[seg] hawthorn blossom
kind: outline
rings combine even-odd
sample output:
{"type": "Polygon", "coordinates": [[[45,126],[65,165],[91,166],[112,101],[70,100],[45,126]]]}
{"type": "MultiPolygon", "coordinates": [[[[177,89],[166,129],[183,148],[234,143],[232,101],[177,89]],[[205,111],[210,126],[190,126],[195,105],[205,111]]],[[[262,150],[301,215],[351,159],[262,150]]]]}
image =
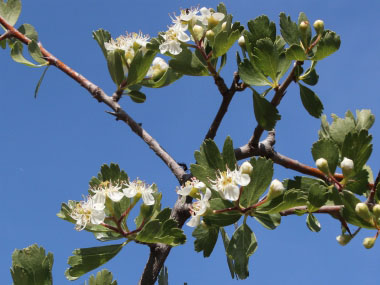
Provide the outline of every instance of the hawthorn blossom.
{"type": "Polygon", "coordinates": [[[154,190],[152,189],[152,185],[148,185],[144,182],[140,180],[136,180],[131,182],[123,184],[128,187],[123,189],[123,192],[126,197],[131,198],[137,196],[137,198],[142,197],[143,201],[145,205],[153,205],[155,202],[154,195],[153,197],[154,190]]]}
{"type": "Polygon", "coordinates": [[[219,171],[217,175],[216,180],[211,180],[212,186],[214,190],[218,191],[222,198],[229,200],[234,201],[238,200],[240,193],[240,187],[237,185],[243,186],[247,186],[250,182],[250,177],[247,173],[242,173],[242,168],[239,170],[234,170],[232,171],[227,168],[227,171],[222,171],[224,172],[219,171]]]}
{"type": "Polygon", "coordinates": [[[165,41],[161,43],[159,47],[161,54],[165,54],[167,52],[171,53],[173,55],[177,55],[182,52],[182,48],[181,47],[180,48],[181,42],[186,42],[190,40],[190,38],[185,32],[187,28],[187,25],[184,26],[182,23],[178,22],[168,28],[170,29],[164,33],[162,36],[163,37],[165,41]]]}
{"type": "Polygon", "coordinates": [[[191,7],[193,8],[181,10],[181,14],[179,17],[180,20],[184,22],[187,22],[192,26],[196,23],[199,18],[199,16],[197,15],[199,11],[199,9],[195,7],[191,7]]]}
{"type": "Polygon", "coordinates": [[[190,221],[185,224],[191,227],[195,227],[199,225],[200,223],[201,216],[203,216],[206,212],[210,205],[208,201],[210,199],[211,195],[211,190],[207,188],[206,187],[206,192],[204,195],[201,191],[200,194],[200,199],[196,199],[198,200],[192,204],[191,209],[191,217],[190,221]]]}
{"type": "Polygon", "coordinates": [[[185,184],[179,188],[176,189],[178,195],[182,195],[181,200],[182,203],[185,203],[186,197],[194,193],[194,194],[199,192],[199,190],[205,188],[206,186],[205,184],[194,177],[190,180],[185,182],[185,184]]]}
{"type": "Polygon", "coordinates": [[[96,225],[100,224],[104,221],[105,217],[105,211],[104,213],[105,205],[105,196],[99,195],[98,196],[94,195],[93,197],[89,196],[86,201],[81,201],[76,204],[75,208],[73,208],[70,215],[75,221],[76,219],[76,224],[75,229],[80,231],[86,228],[87,224],[91,224],[96,225]]]}
{"type": "Polygon", "coordinates": [[[106,183],[105,183],[98,188],[96,189],[90,189],[96,194],[93,196],[100,195],[104,196],[104,200],[107,197],[113,201],[114,202],[119,202],[124,196],[124,194],[118,190],[121,190],[121,186],[117,184],[115,185],[112,184],[112,182],[108,182],[106,183]]]}
{"type": "Polygon", "coordinates": [[[220,21],[224,19],[225,15],[223,13],[217,12],[212,12],[210,8],[202,7],[200,10],[201,16],[199,16],[199,20],[201,21],[203,25],[209,25],[213,26],[217,25],[220,21]]]}
{"type": "Polygon", "coordinates": [[[163,75],[167,70],[169,67],[165,60],[159,57],[157,57],[153,60],[152,65],[149,69],[146,76],[149,77],[153,77],[151,78],[156,79],[163,75]]]}

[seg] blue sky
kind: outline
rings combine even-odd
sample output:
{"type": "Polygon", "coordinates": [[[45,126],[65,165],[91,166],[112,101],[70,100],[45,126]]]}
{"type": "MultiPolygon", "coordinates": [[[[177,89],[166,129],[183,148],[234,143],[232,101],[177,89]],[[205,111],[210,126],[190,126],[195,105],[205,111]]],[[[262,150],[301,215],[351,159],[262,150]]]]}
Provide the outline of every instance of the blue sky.
{"type": "MultiPolygon", "coordinates": [[[[75,82],[58,70],[50,67],[36,101],[32,96],[42,70],[28,68],[12,61],[8,51],[0,50],[0,80],[2,105],[0,103],[0,164],[2,233],[0,271],[4,284],[12,283],[9,271],[12,250],[37,243],[54,253],[55,260],[53,272],[55,284],[69,283],[63,275],[68,257],[74,249],[102,245],[86,232],[76,232],[72,225],[55,217],[61,203],[70,199],[79,200],[87,192],[89,179],[96,174],[103,163],[117,162],[132,178],[139,177],[150,183],[156,182],[163,195],[163,206],[173,206],[175,199],[176,179],[146,145],[124,125],[105,113],[107,107],[95,100],[75,82]]],[[[200,253],[194,253],[191,229],[184,227],[189,241],[184,245],[173,249],[167,261],[170,284],[253,284],[291,284],[295,283],[320,284],[367,284],[373,280],[373,272],[378,269],[379,245],[367,251],[361,244],[363,238],[375,234],[364,230],[347,247],[341,247],[334,238],[340,233],[340,225],[329,217],[320,215],[323,231],[313,234],[305,227],[305,217],[285,217],[277,230],[268,231],[252,220],[249,224],[257,236],[259,247],[249,263],[250,276],[247,280],[238,282],[230,278],[222,244],[219,240],[211,257],[205,259],[200,253]]],[[[379,95],[377,84],[380,77],[379,34],[380,19],[378,15],[380,4],[376,1],[269,1],[236,0],[226,2],[228,11],[243,24],[264,13],[277,23],[279,13],[283,11],[295,20],[301,11],[305,12],[311,21],[323,18],[326,27],[341,35],[341,50],[316,66],[320,77],[318,85],[313,88],[323,101],[326,114],[337,113],[340,117],[348,110],[368,108],[378,117],[380,113],[379,95]]],[[[111,94],[115,87],[109,76],[103,55],[91,35],[92,31],[101,28],[108,30],[115,37],[126,32],[141,31],[152,36],[165,29],[170,23],[169,13],[194,5],[216,7],[219,1],[96,1],[92,0],[72,1],[24,0],[22,14],[17,25],[28,22],[36,27],[43,46],[64,62],[111,94]]],[[[185,77],[168,88],[147,91],[147,103],[138,105],[125,98],[120,102],[126,111],[146,128],[178,162],[194,163],[193,153],[199,146],[216,112],[221,99],[211,77],[185,77]]],[[[297,87],[291,86],[279,108],[283,119],[278,123],[276,150],[309,165],[314,165],[309,147],[316,141],[320,122],[308,115],[301,105],[297,87]]],[[[243,145],[248,141],[256,124],[253,114],[251,93],[247,90],[236,95],[216,139],[220,145],[228,134],[233,138],[235,146],[243,145]]],[[[130,243],[123,251],[104,267],[112,271],[119,284],[136,284],[148,256],[148,248],[130,243]]],[[[372,128],[374,150],[369,163],[376,173],[380,167],[380,161],[375,159],[380,156],[379,123],[372,128]]],[[[222,75],[229,86],[236,67],[234,60],[235,46],[222,75]]],[[[282,179],[294,176],[295,172],[276,167],[275,178],[282,179]]],[[[85,277],[75,283],[83,285],[85,277]]]]}

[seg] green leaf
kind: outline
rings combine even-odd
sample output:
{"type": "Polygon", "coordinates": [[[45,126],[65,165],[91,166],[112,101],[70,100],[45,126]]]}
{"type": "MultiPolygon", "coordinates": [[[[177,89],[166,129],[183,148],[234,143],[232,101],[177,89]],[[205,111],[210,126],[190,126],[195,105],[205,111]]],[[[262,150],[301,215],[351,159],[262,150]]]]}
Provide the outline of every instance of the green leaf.
{"type": "Polygon", "coordinates": [[[345,184],[345,189],[349,190],[359,195],[362,195],[367,192],[369,180],[369,175],[368,170],[364,169],[360,169],[357,173],[350,177],[346,185],[345,184]]]}
{"type": "Polygon", "coordinates": [[[99,186],[101,182],[111,181],[112,182],[116,184],[129,181],[128,180],[128,176],[126,172],[120,169],[119,165],[114,163],[110,163],[110,165],[104,164],[101,167],[100,171],[97,176],[97,178],[93,177],[89,183],[91,187],[95,187],[99,186]]]}
{"type": "Polygon", "coordinates": [[[234,270],[237,276],[241,279],[245,279],[249,276],[248,267],[249,257],[256,251],[257,247],[257,243],[255,235],[247,224],[243,224],[237,229],[236,229],[230,240],[227,250],[228,255],[234,260],[234,270]]]}
{"type": "Polygon", "coordinates": [[[313,214],[309,213],[307,216],[306,223],[307,227],[313,232],[319,232],[321,230],[321,226],[319,221],[318,220],[313,214]]]}
{"type": "Polygon", "coordinates": [[[74,256],[70,256],[67,263],[71,266],[65,272],[66,278],[71,281],[77,279],[88,272],[104,264],[110,260],[119,253],[122,248],[124,244],[114,244],[116,245],[111,245],[100,247],[85,248],[77,249],[73,251],[74,256]]]}
{"type": "Polygon", "coordinates": [[[31,67],[41,67],[41,65],[37,65],[24,58],[23,53],[23,45],[20,41],[16,41],[12,47],[11,50],[11,56],[14,61],[25,65],[31,67]]]}
{"type": "Polygon", "coordinates": [[[6,39],[4,39],[0,41],[0,47],[3,49],[7,48],[6,47],[7,42],[6,39]]]}
{"type": "Polygon", "coordinates": [[[38,34],[34,27],[32,25],[28,24],[23,24],[18,28],[19,32],[20,32],[30,39],[31,40],[35,40],[33,41],[38,42],[38,34]]]}
{"type": "Polygon", "coordinates": [[[115,280],[113,280],[113,276],[111,272],[109,270],[105,269],[103,269],[96,274],[96,277],[93,275],[90,276],[88,285],[117,285],[117,281],[115,280]]]}
{"type": "Polygon", "coordinates": [[[183,75],[179,73],[174,71],[173,69],[169,67],[166,71],[160,78],[156,80],[150,79],[144,79],[141,83],[143,86],[151,88],[159,88],[167,86],[171,84],[182,77],[183,75]]]}
{"type": "Polygon", "coordinates": [[[100,30],[95,31],[92,33],[93,37],[97,42],[102,50],[103,53],[105,58],[107,59],[107,51],[104,45],[104,43],[109,42],[111,39],[111,34],[107,31],[103,29],[98,29],[100,30]]]}
{"type": "Polygon", "coordinates": [[[355,172],[359,172],[363,167],[369,158],[372,152],[372,146],[371,142],[372,140],[372,136],[368,134],[368,130],[363,130],[358,133],[357,132],[353,133],[348,133],[345,138],[343,142],[342,149],[342,156],[353,160],[355,172]]]}
{"type": "Polygon", "coordinates": [[[46,256],[44,247],[38,247],[37,243],[32,245],[22,250],[15,249],[12,255],[12,265],[11,269],[10,269],[14,285],[38,285],[42,284],[47,285],[52,285],[52,279],[53,254],[49,252],[46,256]]]}
{"type": "Polygon", "coordinates": [[[107,55],[107,57],[108,69],[112,79],[116,85],[120,85],[124,79],[123,58],[122,60],[123,55],[122,51],[118,50],[113,50],[115,51],[109,51],[107,55]]]}
{"type": "Polygon", "coordinates": [[[227,259],[227,263],[230,271],[231,277],[234,278],[235,276],[233,260],[227,253],[227,249],[230,241],[228,236],[224,229],[225,228],[220,228],[221,238],[222,236],[223,243],[225,250],[227,259]]]}
{"type": "Polygon", "coordinates": [[[168,268],[165,266],[163,266],[158,277],[158,285],[169,285],[168,278],[168,268]]]}
{"type": "Polygon", "coordinates": [[[310,115],[318,119],[321,115],[323,110],[323,105],[322,103],[316,94],[310,89],[305,86],[301,85],[303,84],[298,83],[300,88],[300,94],[303,105],[307,111],[310,115]]]}
{"type": "Polygon", "coordinates": [[[286,50],[286,55],[287,59],[292,60],[303,61],[307,59],[307,57],[303,48],[297,44],[293,44],[287,49],[286,50]]]}
{"type": "Polygon", "coordinates": [[[271,86],[272,84],[266,77],[257,67],[252,65],[251,62],[246,59],[244,59],[244,61],[239,64],[238,68],[239,74],[244,83],[255,86],[271,86]]]}
{"type": "Polygon", "coordinates": [[[146,99],[146,95],[145,94],[141,92],[136,90],[133,90],[126,94],[136,103],[144,103],[146,99]]]}
{"type": "Polygon", "coordinates": [[[266,15],[262,15],[253,20],[250,20],[247,24],[249,30],[251,34],[251,38],[250,42],[255,46],[256,46],[256,42],[261,39],[269,38],[272,42],[275,42],[276,38],[276,27],[275,23],[270,21],[268,17],[266,15]]]}
{"type": "Polygon", "coordinates": [[[331,173],[335,173],[336,168],[338,164],[339,158],[339,149],[338,147],[332,140],[328,139],[321,139],[319,140],[313,144],[311,152],[312,152],[313,157],[314,161],[315,161],[320,158],[324,158],[328,161],[329,167],[331,173]]]}
{"type": "Polygon", "coordinates": [[[170,218],[166,217],[160,216],[161,213],[157,215],[156,219],[151,220],[145,224],[142,230],[137,234],[136,239],[138,241],[148,243],[161,243],[166,244],[172,246],[177,246],[186,242],[186,237],[183,232],[178,226],[177,222],[170,218]],[[165,220],[164,218],[169,218],[165,220]]]}
{"type": "Polygon", "coordinates": [[[301,12],[299,15],[298,20],[298,28],[301,41],[304,47],[304,48],[308,48],[310,44],[311,38],[311,27],[310,22],[307,17],[305,13],[301,12]],[[309,24],[307,29],[306,32],[301,32],[301,31],[299,26],[301,22],[306,21],[307,21],[309,24]]]}
{"type": "Polygon", "coordinates": [[[254,50],[254,62],[257,67],[262,71],[264,75],[269,76],[272,80],[276,81],[278,67],[279,63],[279,53],[272,40],[268,38],[264,38],[257,41],[254,50]]]}
{"type": "Polygon", "coordinates": [[[335,32],[329,31],[325,31],[322,37],[316,46],[316,50],[314,55],[311,59],[317,61],[321,60],[330,55],[339,49],[340,45],[340,38],[335,32]]]}
{"type": "Polygon", "coordinates": [[[47,65],[42,74],[36,86],[34,94],[34,98],[37,98],[37,95],[42,82],[47,71],[50,66],[51,65],[47,65]]]}
{"type": "Polygon", "coordinates": [[[217,146],[213,140],[209,139],[208,139],[203,142],[203,145],[205,154],[209,167],[213,168],[214,170],[218,170],[222,171],[226,170],[226,166],[221,155],[217,146]]]}
{"type": "Polygon", "coordinates": [[[151,188],[155,191],[153,194],[155,202],[154,205],[148,207],[152,207],[151,208],[149,214],[144,214],[144,207],[148,206],[143,206],[145,204],[141,204],[140,208],[140,212],[138,216],[134,219],[137,228],[141,227],[143,220],[148,221],[149,219],[161,217],[158,219],[166,220],[170,218],[171,210],[170,208],[165,208],[161,210],[162,204],[161,206],[162,194],[157,192],[157,187],[154,183],[151,188]]]}
{"type": "Polygon", "coordinates": [[[220,66],[217,72],[219,74],[220,72],[227,62],[227,54],[224,54],[221,58],[220,66]]]}
{"type": "Polygon", "coordinates": [[[327,202],[328,196],[328,190],[325,186],[318,184],[320,183],[316,183],[312,185],[311,185],[308,196],[308,200],[310,204],[316,208],[319,208],[323,206],[327,202]]]}
{"type": "Polygon", "coordinates": [[[375,120],[375,116],[372,114],[371,110],[367,110],[363,109],[365,110],[356,110],[356,115],[357,119],[356,124],[356,130],[360,131],[363,130],[369,130],[372,126],[373,125],[375,120]]]}
{"type": "Polygon", "coordinates": [[[194,243],[194,247],[196,252],[200,252],[203,251],[203,256],[208,258],[211,254],[214,248],[218,238],[219,230],[217,227],[209,226],[200,224],[193,232],[192,235],[195,239],[194,243]]]}
{"type": "Polygon", "coordinates": [[[299,43],[299,33],[297,24],[291,20],[290,16],[286,17],[285,13],[281,12],[280,15],[280,21],[281,33],[285,41],[290,45],[299,43]]]}
{"type": "Polygon", "coordinates": [[[21,12],[22,5],[20,0],[8,0],[5,4],[4,0],[0,1],[0,16],[1,16],[12,26],[14,26],[18,19],[21,12]]]}
{"type": "Polygon", "coordinates": [[[182,52],[178,55],[175,56],[174,59],[170,60],[169,64],[171,68],[175,71],[182,74],[193,76],[208,76],[209,74],[207,67],[198,57],[195,53],[193,53],[187,48],[183,48],[182,52]]]}
{"type": "Polygon", "coordinates": [[[272,230],[276,228],[281,222],[281,216],[279,213],[269,214],[264,214],[257,212],[254,214],[254,218],[262,225],[266,228],[272,230]]]}
{"type": "Polygon", "coordinates": [[[357,226],[360,227],[372,229],[374,228],[374,225],[373,225],[368,222],[364,220],[356,214],[355,209],[356,205],[361,202],[352,192],[345,190],[343,190],[342,194],[338,197],[342,200],[340,201],[335,201],[335,204],[341,204],[343,203],[344,205],[342,213],[343,218],[349,223],[357,226]]]}
{"type": "Polygon", "coordinates": [[[253,158],[249,161],[253,167],[253,169],[250,175],[251,180],[249,184],[245,186],[242,194],[240,203],[245,207],[249,207],[256,203],[271,183],[273,174],[273,161],[269,159],[263,158],[259,158],[257,159],[253,158]]]}
{"type": "Polygon", "coordinates": [[[211,188],[210,179],[215,179],[216,175],[214,170],[208,167],[203,166],[196,164],[191,164],[190,166],[190,170],[194,177],[195,177],[204,183],[207,187],[211,188]]]}
{"type": "Polygon", "coordinates": [[[284,194],[262,205],[257,208],[257,211],[261,213],[270,214],[278,213],[287,209],[299,206],[303,206],[307,204],[307,195],[306,197],[302,190],[298,189],[291,189],[286,191],[285,190],[284,194]]]}
{"type": "Polygon", "coordinates": [[[143,80],[147,73],[150,67],[157,52],[153,50],[147,50],[144,55],[141,49],[135,55],[131,63],[128,71],[128,75],[127,79],[126,86],[129,86],[134,85],[139,83],[143,80]]]}
{"type": "MultiPolygon", "coordinates": [[[[227,211],[229,212],[207,214],[207,215],[203,217],[204,222],[208,225],[212,225],[222,227],[227,226],[233,224],[239,220],[241,216],[240,212],[234,211],[227,211]]],[[[209,201],[211,210],[220,210],[228,208],[234,207],[234,204],[231,202],[220,198],[216,198],[209,201]]]]}
{"type": "Polygon", "coordinates": [[[215,38],[213,46],[213,57],[216,58],[221,56],[227,53],[227,52],[239,38],[240,36],[240,32],[239,30],[235,30],[229,34],[228,33],[227,31],[223,31],[218,34],[215,38]]]}
{"type": "Polygon", "coordinates": [[[279,115],[277,108],[274,106],[266,99],[257,93],[258,92],[253,91],[253,95],[254,109],[255,117],[258,123],[263,129],[268,130],[272,130],[275,126],[277,121],[281,119],[281,115],[279,115]]]}
{"type": "Polygon", "coordinates": [[[283,54],[280,54],[278,66],[276,81],[279,82],[280,79],[285,75],[288,70],[290,66],[292,61],[286,58],[286,57],[285,53],[281,53],[283,54]]]}
{"type": "Polygon", "coordinates": [[[345,139],[346,135],[350,132],[355,129],[355,120],[350,117],[341,118],[335,117],[332,123],[328,128],[328,131],[332,139],[337,143],[339,147],[341,147],[345,139]]]}
{"type": "Polygon", "coordinates": [[[28,50],[32,58],[38,63],[42,65],[46,65],[50,63],[44,59],[40,49],[36,41],[34,40],[33,40],[29,43],[28,48],[28,50]]]}
{"type": "Polygon", "coordinates": [[[317,74],[315,69],[313,68],[310,72],[310,67],[307,71],[306,69],[305,75],[300,78],[303,82],[309,85],[313,86],[317,84],[319,79],[319,75],[317,74]]]}
{"type": "Polygon", "coordinates": [[[233,146],[233,142],[230,136],[227,136],[227,137],[224,143],[222,156],[223,158],[224,165],[228,165],[226,166],[231,170],[232,170],[236,169],[236,165],[237,163],[235,155],[233,146]]]}

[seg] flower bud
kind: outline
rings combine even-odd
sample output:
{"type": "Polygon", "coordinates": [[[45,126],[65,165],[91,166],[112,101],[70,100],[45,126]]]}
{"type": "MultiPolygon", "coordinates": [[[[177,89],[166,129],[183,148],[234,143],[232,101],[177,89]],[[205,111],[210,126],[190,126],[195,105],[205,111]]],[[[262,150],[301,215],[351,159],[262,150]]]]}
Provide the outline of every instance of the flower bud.
{"type": "Polygon", "coordinates": [[[321,20],[316,20],[313,25],[314,28],[317,33],[317,34],[321,34],[324,30],[324,22],[321,20]]]}
{"type": "Polygon", "coordinates": [[[364,220],[369,221],[371,218],[369,210],[367,204],[363,203],[358,203],[355,208],[355,211],[359,217],[363,218],[364,220]]]}
{"type": "Polygon", "coordinates": [[[330,171],[329,169],[328,162],[327,160],[323,158],[320,158],[316,160],[316,166],[317,166],[319,170],[321,170],[324,174],[329,175],[330,171]]]}
{"type": "Polygon", "coordinates": [[[340,245],[344,246],[350,242],[352,238],[350,235],[348,235],[342,234],[344,235],[340,235],[336,237],[336,239],[340,245]]]}
{"type": "Polygon", "coordinates": [[[194,25],[193,29],[194,35],[197,40],[200,40],[203,36],[204,30],[202,26],[198,25],[194,25]]]}
{"type": "Polygon", "coordinates": [[[369,249],[373,247],[375,243],[376,239],[377,238],[372,237],[368,237],[364,239],[363,242],[363,246],[367,249],[369,249]]]}
{"type": "Polygon", "coordinates": [[[345,157],[344,158],[341,163],[340,166],[342,170],[343,174],[344,177],[348,177],[351,174],[354,167],[354,164],[352,160],[345,157]]]}
{"type": "Polygon", "coordinates": [[[227,22],[223,22],[222,27],[221,25],[221,29],[223,32],[226,28],[227,22]]]}
{"type": "Polygon", "coordinates": [[[165,60],[159,57],[157,57],[153,60],[152,65],[148,71],[147,76],[152,78],[154,80],[158,79],[166,72],[169,67],[169,66],[165,61],[165,60]]]}
{"type": "Polygon", "coordinates": [[[214,40],[215,34],[212,30],[208,30],[206,33],[206,37],[209,41],[213,41],[214,40]]]}
{"type": "Polygon", "coordinates": [[[380,218],[380,205],[378,204],[377,204],[373,206],[372,211],[376,218],[380,218]]]}
{"type": "Polygon", "coordinates": [[[249,174],[247,175],[251,174],[251,173],[253,169],[253,168],[250,162],[246,161],[240,166],[240,169],[241,173],[245,174],[249,174]]]}
{"type": "Polygon", "coordinates": [[[309,22],[307,21],[302,21],[299,26],[300,31],[303,33],[305,33],[307,30],[309,26],[309,22]]]}
{"type": "Polygon", "coordinates": [[[267,200],[270,200],[275,198],[281,195],[285,189],[283,185],[279,180],[276,179],[271,182],[271,183],[267,197],[267,200]]]}
{"type": "Polygon", "coordinates": [[[246,46],[245,40],[244,36],[242,36],[238,39],[238,43],[240,47],[245,48],[246,46]]]}

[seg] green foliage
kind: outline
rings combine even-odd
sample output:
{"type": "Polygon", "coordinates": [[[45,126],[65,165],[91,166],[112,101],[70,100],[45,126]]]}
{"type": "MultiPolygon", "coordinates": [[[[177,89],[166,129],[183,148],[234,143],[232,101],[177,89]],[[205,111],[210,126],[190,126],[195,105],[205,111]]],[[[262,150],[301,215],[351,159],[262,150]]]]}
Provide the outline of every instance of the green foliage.
{"type": "Polygon", "coordinates": [[[195,239],[194,243],[194,247],[195,251],[199,252],[203,251],[203,256],[208,258],[211,254],[214,248],[218,238],[219,230],[217,227],[209,226],[201,224],[193,231],[192,235],[195,239]]]}
{"type": "Polygon", "coordinates": [[[14,285],[52,285],[52,280],[53,254],[49,252],[46,256],[44,247],[39,247],[35,244],[21,250],[16,249],[12,255],[12,265],[11,269],[10,269],[14,285]]]}
{"type": "Polygon", "coordinates": [[[298,29],[300,37],[301,42],[304,48],[306,49],[309,47],[311,40],[311,33],[312,35],[311,27],[310,23],[305,13],[301,12],[299,15],[298,20],[298,29]],[[300,29],[300,24],[303,22],[307,22],[308,24],[306,31],[302,31],[301,27],[300,29]]]}
{"type": "Polygon", "coordinates": [[[144,54],[140,49],[135,55],[131,63],[128,71],[128,75],[127,79],[126,84],[127,87],[139,83],[143,80],[149,69],[157,52],[158,51],[152,50],[147,50],[144,54]]]}
{"type": "Polygon", "coordinates": [[[321,60],[329,56],[340,48],[340,37],[334,32],[327,30],[325,31],[324,31],[321,38],[315,48],[314,56],[310,59],[317,61],[321,60]]]}
{"type": "Polygon", "coordinates": [[[244,59],[238,66],[239,74],[241,78],[245,83],[249,85],[260,86],[269,86],[272,84],[260,70],[248,60],[244,59]]]}
{"type": "Polygon", "coordinates": [[[99,247],[85,248],[77,249],[73,251],[74,256],[70,256],[67,263],[71,266],[65,272],[66,278],[71,281],[77,279],[83,275],[104,264],[110,260],[119,253],[122,248],[123,248],[124,244],[114,244],[116,245],[111,245],[99,247]]]}
{"type": "Polygon", "coordinates": [[[269,101],[255,91],[253,91],[253,95],[254,109],[255,117],[258,123],[263,129],[268,130],[272,130],[275,126],[277,121],[281,119],[281,117],[276,107],[272,105],[269,101]]]}
{"type": "Polygon", "coordinates": [[[165,209],[159,213],[156,218],[151,220],[145,224],[141,231],[136,235],[136,241],[147,243],[163,243],[172,246],[176,246],[185,243],[186,237],[181,229],[178,228],[177,222],[172,219],[167,215],[167,211],[165,209]]]}
{"type": "Polygon", "coordinates": [[[146,99],[146,95],[145,94],[141,92],[136,90],[133,90],[127,93],[127,94],[132,100],[133,101],[136,103],[144,103],[146,99]]]}
{"type": "Polygon", "coordinates": [[[254,214],[254,219],[258,221],[261,225],[268,229],[272,230],[279,226],[281,222],[281,216],[279,213],[269,214],[264,214],[257,212],[255,213],[254,214]]]}
{"type": "Polygon", "coordinates": [[[221,238],[222,236],[223,243],[225,250],[226,254],[227,262],[232,279],[233,278],[236,276],[234,271],[234,267],[233,260],[227,253],[227,250],[230,240],[227,234],[224,229],[225,228],[220,228],[221,238]]]}
{"type": "MultiPolygon", "coordinates": [[[[113,280],[113,276],[111,272],[106,269],[103,269],[96,274],[96,277],[93,275],[90,276],[89,280],[88,285],[117,285],[117,281],[115,280],[113,280]]],[[[84,284],[87,285],[87,282],[84,284]]]]}
{"type": "Polygon", "coordinates": [[[169,65],[174,71],[185,75],[196,76],[208,76],[209,74],[207,69],[207,65],[201,55],[197,52],[192,52],[186,47],[182,46],[182,52],[174,57],[173,59],[169,61],[169,65]]]}
{"type": "Polygon", "coordinates": [[[310,213],[307,215],[306,224],[310,231],[315,232],[319,232],[321,230],[321,226],[319,221],[318,220],[313,214],[310,213]]]}
{"type": "Polygon", "coordinates": [[[320,158],[323,158],[327,160],[329,167],[331,173],[335,173],[336,168],[338,164],[339,158],[339,149],[337,145],[330,139],[325,139],[325,138],[319,140],[313,144],[312,149],[312,153],[314,161],[315,161],[320,158]]]}
{"type": "Polygon", "coordinates": [[[323,110],[323,105],[318,96],[310,89],[303,85],[299,83],[298,84],[300,88],[300,94],[302,103],[305,108],[310,115],[318,119],[321,115],[323,110]]]}
{"type": "Polygon", "coordinates": [[[327,202],[328,198],[328,189],[324,186],[318,183],[318,182],[313,184],[312,184],[310,188],[309,187],[308,198],[308,208],[309,212],[312,212],[317,210],[321,207],[327,202]]]}
{"type": "Polygon", "coordinates": [[[265,191],[269,186],[272,180],[273,172],[273,164],[272,160],[268,160],[264,158],[253,158],[249,161],[253,167],[253,169],[250,175],[251,180],[249,184],[245,187],[240,200],[241,205],[247,207],[251,206],[256,203],[265,191]]]}
{"type": "Polygon", "coordinates": [[[34,94],[34,97],[37,98],[37,95],[39,91],[40,87],[45,76],[47,71],[50,66],[51,65],[47,65],[42,74],[36,86],[34,94]]]}
{"type": "Polygon", "coordinates": [[[182,77],[184,75],[182,74],[174,71],[173,68],[169,67],[163,75],[159,78],[154,80],[155,79],[146,79],[142,80],[141,84],[146,87],[153,88],[159,88],[167,86],[171,84],[182,77]]]}
{"type": "Polygon", "coordinates": [[[96,40],[100,47],[102,51],[105,58],[107,58],[107,51],[105,47],[104,43],[109,42],[111,39],[111,34],[107,31],[103,29],[99,29],[99,30],[93,32],[92,34],[94,39],[96,40]]]}
{"type": "MultiPolygon", "coordinates": [[[[226,211],[228,212],[218,213],[213,213],[203,217],[204,222],[208,225],[212,225],[222,227],[227,226],[233,224],[239,220],[241,216],[240,212],[234,211],[226,211]]],[[[227,200],[224,200],[220,198],[215,198],[209,201],[211,210],[220,210],[233,207],[234,205],[233,203],[227,200]]]]}
{"type": "Polygon", "coordinates": [[[122,182],[126,182],[129,180],[128,177],[127,173],[125,171],[121,170],[118,164],[111,163],[110,165],[104,164],[101,167],[100,171],[97,176],[98,177],[92,177],[92,178],[89,183],[91,187],[97,187],[102,183],[100,182],[105,182],[109,181],[113,183],[118,184],[122,182]]]}
{"type": "Polygon", "coordinates": [[[113,51],[109,51],[106,58],[109,72],[112,79],[116,85],[120,85],[121,83],[124,79],[125,78],[123,66],[123,52],[120,50],[115,50],[113,51]]]}
{"type": "Polygon", "coordinates": [[[290,46],[294,44],[298,45],[299,41],[299,36],[298,27],[296,23],[291,20],[290,16],[286,17],[286,14],[282,12],[281,14],[280,12],[280,21],[281,33],[284,39],[290,46]]]}
{"type": "Polygon", "coordinates": [[[163,266],[158,277],[158,285],[169,285],[168,278],[168,270],[166,266],[163,266]]]}
{"type": "Polygon", "coordinates": [[[2,0],[0,2],[0,16],[2,16],[9,24],[13,26],[17,21],[21,12],[21,0],[9,0],[6,2],[2,0]]]}
{"type": "Polygon", "coordinates": [[[249,257],[256,251],[257,247],[257,243],[255,235],[249,227],[244,222],[233,234],[226,250],[228,255],[233,261],[233,270],[237,276],[241,279],[245,279],[249,276],[248,267],[249,257]]]}

